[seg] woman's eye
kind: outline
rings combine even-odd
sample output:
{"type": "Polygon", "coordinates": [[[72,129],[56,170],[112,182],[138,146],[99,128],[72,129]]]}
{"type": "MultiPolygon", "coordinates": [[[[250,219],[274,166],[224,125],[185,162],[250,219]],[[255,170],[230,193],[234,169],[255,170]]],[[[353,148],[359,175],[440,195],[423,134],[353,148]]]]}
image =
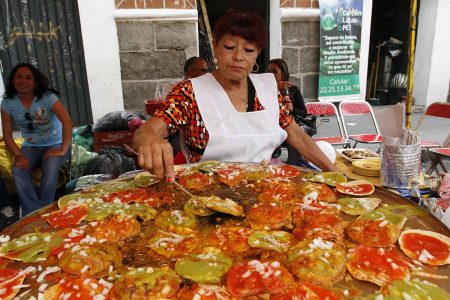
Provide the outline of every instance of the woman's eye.
{"type": "Polygon", "coordinates": [[[253,49],[251,49],[247,48],[244,50],[248,53],[253,53],[257,50],[252,48],[253,49]]]}
{"type": "Polygon", "coordinates": [[[224,45],[224,48],[228,50],[233,50],[234,48],[234,46],[232,46],[224,45]]]}

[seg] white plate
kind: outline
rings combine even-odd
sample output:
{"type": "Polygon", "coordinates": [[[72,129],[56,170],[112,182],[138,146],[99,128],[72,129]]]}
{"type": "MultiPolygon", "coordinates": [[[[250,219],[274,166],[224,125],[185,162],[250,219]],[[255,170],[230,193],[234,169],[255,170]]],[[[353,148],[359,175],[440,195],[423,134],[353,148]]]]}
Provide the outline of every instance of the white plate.
{"type": "Polygon", "coordinates": [[[355,148],[349,148],[345,149],[336,149],[336,152],[342,157],[347,160],[352,162],[356,160],[367,159],[372,158],[379,157],[381,156],[377,153],[369,149],[355,148]],[[362,157],[360,158],[351,158],[343,153],[345,151],[363,151],[371,154],[375,156],[362,157]]]}

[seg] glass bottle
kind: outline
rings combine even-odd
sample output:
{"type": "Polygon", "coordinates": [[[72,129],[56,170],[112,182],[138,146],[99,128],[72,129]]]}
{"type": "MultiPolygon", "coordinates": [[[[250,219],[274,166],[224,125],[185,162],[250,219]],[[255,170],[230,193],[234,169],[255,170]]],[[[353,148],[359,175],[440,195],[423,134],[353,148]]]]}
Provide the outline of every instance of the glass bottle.
{"type": "Polygon", "coordinates": [[[159,84],[156,88],[155,97],[155,102],[158,103],[162,101],[162,85],[159,84]]]}
{"type": "Polygon", "coordinates": [[[410,200],[421,206],[424,206],[422,197],[420,193],[420,182],[417,180],[412,180],[410,183],[410,200]]]}
{"type": "Polygon", "coordinates": [[[284,101],[289,100],[290,102],[290,97],[289,90],[286,86],[285,88],[282,88],[280,92],[283,97],[283,100],[286,100],[284,101]]]}
{"type": "Polygon", "coordinates": [[[439,181],[438,177],[434,176],[429,176],[428,181],[429,181],[430,193],[430,197],[437,198],[439,198],[438,190],[439,188],[439,181]]]}

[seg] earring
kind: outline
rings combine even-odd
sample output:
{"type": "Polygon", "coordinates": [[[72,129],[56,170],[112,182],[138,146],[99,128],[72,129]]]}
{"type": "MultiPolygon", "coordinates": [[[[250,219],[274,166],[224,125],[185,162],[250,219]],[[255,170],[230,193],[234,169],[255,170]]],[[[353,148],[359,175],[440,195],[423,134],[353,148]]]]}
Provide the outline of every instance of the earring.
{"type": "Polygon", "coordinates": [[[252,69],[253,74],[254,73],[257,73],[259,70],[259,66],[255,61],[255,64],[252,69]],[[253,68],[256,66],[256,69],[253,68]]]}
{"type": "Polygon", "coordinates": [[[213,59],[213,67],[214,71],[216,69],[218,69],[218,61],[216,57],[213,57],[212,61],[213,59]]]}

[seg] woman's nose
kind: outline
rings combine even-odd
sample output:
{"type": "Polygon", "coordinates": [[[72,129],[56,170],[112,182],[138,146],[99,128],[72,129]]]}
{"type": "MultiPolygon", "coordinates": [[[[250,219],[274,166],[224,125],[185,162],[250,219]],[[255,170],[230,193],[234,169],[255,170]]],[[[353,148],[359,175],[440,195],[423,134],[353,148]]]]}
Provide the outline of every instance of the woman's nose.
{"type": "Polygon", "coordinates": [[[233,53],[233,59],[238,60],[242,60],[243,56],[242,54],[242,50],[241,50],[238,48],[237,47],[233,53]]]}

